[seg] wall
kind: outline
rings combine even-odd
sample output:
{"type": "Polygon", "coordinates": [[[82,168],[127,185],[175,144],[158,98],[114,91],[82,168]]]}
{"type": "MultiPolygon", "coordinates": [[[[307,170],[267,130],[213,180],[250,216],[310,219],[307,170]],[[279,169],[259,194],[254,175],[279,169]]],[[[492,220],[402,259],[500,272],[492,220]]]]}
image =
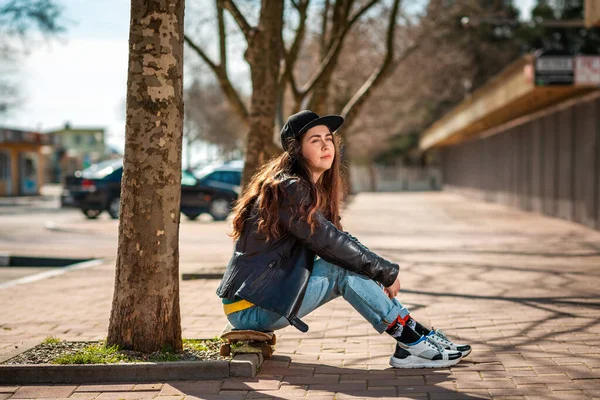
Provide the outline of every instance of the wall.
{"type": "Polygon", "coordinates": [[[352,189],[355,193],[371,191],[381,192],[402,191],[418,191],[439,190],[441,187],[441,174],[439,168],[431,167],[427,168],[413,167],[403,167],[371,165],[372,166],[360,166],[352,165],[350,168],[350,176],[352,183],[352,189]]]}
{"type": "Polygon", "coordinates": [[[522,123],[497,130],[489,136],[442,149],[442,176],[445,190],[455,191],[484,200],[501,203],[522,209],[574,221],[595,229],[600,229],[600,96],[596,94],[557,106],[524,119],[522,123]]]}

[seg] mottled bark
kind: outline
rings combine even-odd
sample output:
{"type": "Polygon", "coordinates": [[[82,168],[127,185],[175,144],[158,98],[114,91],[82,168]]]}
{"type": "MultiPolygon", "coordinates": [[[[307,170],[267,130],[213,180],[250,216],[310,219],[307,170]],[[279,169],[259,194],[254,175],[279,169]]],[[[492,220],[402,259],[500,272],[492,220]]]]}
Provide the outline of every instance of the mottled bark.
{"type": "Polygon", "coordinates": [[[146,352],[151,352],[163,349],[182,350],[179,298],[178,248],[183,118],[182,88],[184,0],[132,0],[129,45],[126,134],[123,177],[122,182],[118,250],[113,301],[107,341],[109,345],[117,344],[123,348],[146,352]]]}

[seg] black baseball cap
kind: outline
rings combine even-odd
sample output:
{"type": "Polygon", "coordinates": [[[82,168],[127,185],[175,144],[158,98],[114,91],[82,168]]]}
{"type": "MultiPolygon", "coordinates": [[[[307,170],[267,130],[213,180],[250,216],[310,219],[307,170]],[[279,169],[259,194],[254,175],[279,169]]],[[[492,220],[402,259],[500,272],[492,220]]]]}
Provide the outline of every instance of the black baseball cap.
{"type": "Polygon", "coordinates": [[[315,113],[309,110],[303,110],[290,116],[283,127],[280,133],[281,143],[284,150],[287,150],[289,139],[298,137],[313,127],[320,125],[326,125],[333,134],[344,122],[344,118],[339,115],[328,115],[320,117],[315,113]]]}

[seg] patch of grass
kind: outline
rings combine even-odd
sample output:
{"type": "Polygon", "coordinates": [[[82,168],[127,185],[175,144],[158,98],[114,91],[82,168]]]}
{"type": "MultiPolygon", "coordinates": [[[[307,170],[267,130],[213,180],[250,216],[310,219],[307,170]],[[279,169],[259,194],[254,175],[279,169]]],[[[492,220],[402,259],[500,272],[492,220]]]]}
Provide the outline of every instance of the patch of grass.
{"type": "Polygon", "coordinates": [[[183,352],[175,352],[171,346],[165,346],[159,351],[152,353],[143,353],[135,351],[121,349],[117,346],[107,347],[106,340],[87,344],[77,349],[68,350],[69,342],[60,340],[57,338],[50,337],[45,339],[43,343],[57,343],[54,348],[56,351],[56,346],[62,346],[66,351],[52,360],[45,361],[55,364],[93,364],[149,362],[163,362],[186,361],[209,359],[221,359],[219,355],[219,348],[224,341],[217,337],[210,339],[183,339],[183,352]]]}
{"type": "Polygon", "coordinates": [[[10,327],[4,327],[1,329],[6,330],[12,330],[12,328],[10,327]]]}
{"type": "Polygon", "coordinates": [[[155,362],[165,362],[180,361],[182,357],[181,356],[181,355],[177,353],[167,352],[162,352],[160,353],[155,353],[149,356],[149,357],[148,361],[155,362]]]}
{"type": "Polygon", "coordinates": [[[106,347],[105,343],[101,342],[101,343],[90,345],[72,354],[66,354],[59,357],[52,363],[61,364],[101,364],[125,362],[131,362],[131,360],[126,356],[120,353],[118,346],[106,347]]]}
{"type": "Polygon", "coordinates": [[[183,339],[183,349],[190,349],[196,351],[207,351],[211,349],[211,347],[220,346],[221,342],[226,342],[217,337],[210,339],[183,339]]]}
{"type": "Polygon", "coordinates": [[[240,342],[236,342],[238,343],[232,343],[231,345],[231,349],[236,349],[240,348],[244,346],[244,344],[240,342]]]}
{"type": "Polygon", "coordinates": [[[52,336],[48,336],[43,340],[41,344],[49,345],[50,344],[55,344],[60,343],[61,340],[59,338],[52,336]]]}

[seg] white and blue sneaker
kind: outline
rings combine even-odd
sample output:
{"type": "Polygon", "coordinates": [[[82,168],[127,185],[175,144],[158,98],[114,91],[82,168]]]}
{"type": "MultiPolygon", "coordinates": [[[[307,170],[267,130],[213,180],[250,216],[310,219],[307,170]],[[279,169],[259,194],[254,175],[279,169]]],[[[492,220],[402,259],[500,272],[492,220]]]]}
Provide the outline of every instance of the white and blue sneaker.
{"type": "Polygon", "coordinates": [[[466,344],[457,344],[453,342],[446,336],[444,332],[440,329],[436,330],[432,328],[430,333],[426,337],[433,342],[435,342],[446,350],[451,351],[458,351],[462,353],[463,358],[469,355],[472,349],[470,345],[466,344]]]}
{"type": "Polygon", "coordinates": [[[418,341],[409,345],[397,341],[396,349],[393,356],[390,359],[390,365],[396,368],[441,368],[453,366],[459,362],[462,358],[462,353],[457,351],[448,351],[428,337],[422,336],[418,341]]]}

